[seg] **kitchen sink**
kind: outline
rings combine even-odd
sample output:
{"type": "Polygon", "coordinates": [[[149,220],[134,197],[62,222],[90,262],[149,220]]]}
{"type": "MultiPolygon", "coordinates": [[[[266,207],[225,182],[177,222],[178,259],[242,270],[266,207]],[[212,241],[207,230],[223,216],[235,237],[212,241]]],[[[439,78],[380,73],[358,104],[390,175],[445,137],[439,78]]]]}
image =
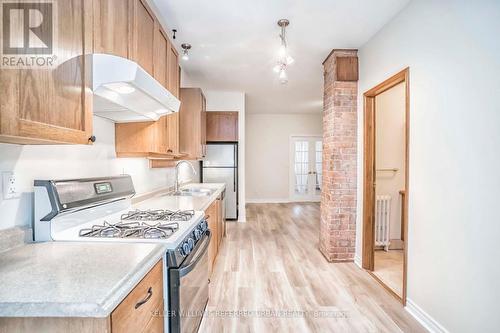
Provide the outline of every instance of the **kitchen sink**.
{"type": "Polygon", "coordinates": [[[188,188],[184,189],[181,189],[178,191],[171,194],[171,195],[176,196],[209,196],[214,193],[214,190],[202,188],[188,188]]]}

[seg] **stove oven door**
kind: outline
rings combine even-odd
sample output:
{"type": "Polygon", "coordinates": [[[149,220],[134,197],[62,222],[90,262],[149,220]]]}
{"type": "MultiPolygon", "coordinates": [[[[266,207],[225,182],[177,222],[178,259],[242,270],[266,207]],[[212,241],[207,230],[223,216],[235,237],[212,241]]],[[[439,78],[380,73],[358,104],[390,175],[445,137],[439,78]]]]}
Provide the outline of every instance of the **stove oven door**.
{"type": "Polygon", "coordinates": [[[169,268],[169,333],[183,332],[188,333],[197,332],[203,316],[208,299],[209,268],[208,263],[208,249],[211,238],[211,234],[208,229],[188,257],[183,262],[179,268],[169,268]]]}

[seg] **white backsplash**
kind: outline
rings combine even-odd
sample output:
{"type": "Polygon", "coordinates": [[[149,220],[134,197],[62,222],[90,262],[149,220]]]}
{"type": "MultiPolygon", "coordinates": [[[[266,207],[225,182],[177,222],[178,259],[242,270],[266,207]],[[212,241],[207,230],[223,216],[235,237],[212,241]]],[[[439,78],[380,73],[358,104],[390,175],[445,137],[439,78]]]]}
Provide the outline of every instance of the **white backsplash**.
{"type": "MultiPolygon", "coordinates": [[[[114,146],[114,124],[102,118],[94,117],[94,134],[97,139],[94,145],[44,145],[40,146],[32,145],[20,145],[0,144],[0,171],[13,171],[17,179],[17,190],[21,194],[19,198],[4,200],[0,197],[0,230],[18,226],[31,226],[32,220],[32,201],[33,183],[34,179],[60,179],[111,176],[125,173],[131,174],[137,194],[144,193],[168,186],[172,186],[174,182],[174,168],[150,169],[146,158],[116,158],[114,146]]],[[[181,174],[181,179],[185,181],[190,178],[190,171],[182,165],[181,174]]],[[[196,161],[194,165],[198,170],[196,161]]]]}

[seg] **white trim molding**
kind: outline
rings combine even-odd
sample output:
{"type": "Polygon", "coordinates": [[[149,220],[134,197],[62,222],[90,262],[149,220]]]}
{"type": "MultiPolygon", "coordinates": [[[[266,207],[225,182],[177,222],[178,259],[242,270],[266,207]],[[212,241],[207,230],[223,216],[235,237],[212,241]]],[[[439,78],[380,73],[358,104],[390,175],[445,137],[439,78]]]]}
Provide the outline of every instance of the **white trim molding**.
{"type": "Polygon", "coordinates": [[[450,332],[446,329],[427,313],[414,302],[411,299],[407,298],[405,308],[407,312],[411,315],[423,326],[431,333],[448,333],[450,332]]]}
{"type": "Polygon", "coordinates": [[[355,254],[354,258],[354,262],[359,268],[363,269],[362,266],[362,262],[361,257],[357,254],[355,254]]]}
{"type": "Polygon", "coordinates": [[[306,203],[313,202],[320,202],[320,200],[314,199],[308,200],[300,199],[280,198],[273,198],[265,199],[267,198],[259,199],[248,199],[248,197],[246,203],[249,204],[253,204],[264,203],[262,204],[269,203],[293,203],[308,202],[306,203]]]}

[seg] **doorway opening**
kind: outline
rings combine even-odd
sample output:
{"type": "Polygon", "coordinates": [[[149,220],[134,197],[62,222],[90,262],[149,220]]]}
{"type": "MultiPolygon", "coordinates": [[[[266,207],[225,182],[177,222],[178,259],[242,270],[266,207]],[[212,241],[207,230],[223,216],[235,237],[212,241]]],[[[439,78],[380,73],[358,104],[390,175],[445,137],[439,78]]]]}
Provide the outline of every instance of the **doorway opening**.
{"type": "Polygon", "coordinates": [[[364,209],[363,218],[363,259],[362,266],[392,294],[406,304],[407,244],[408,179],[409,141],[409,67],[368,91],[364,95],[364,190],[363,205],[364,209]]]}
{"type": "Polygon", "coordinates": [[[289,193],[291,201],[320,201],[321,196],[322,176],[322,137],[316,136],[291,136],[290,141],[290,168],[289,193]]]}

